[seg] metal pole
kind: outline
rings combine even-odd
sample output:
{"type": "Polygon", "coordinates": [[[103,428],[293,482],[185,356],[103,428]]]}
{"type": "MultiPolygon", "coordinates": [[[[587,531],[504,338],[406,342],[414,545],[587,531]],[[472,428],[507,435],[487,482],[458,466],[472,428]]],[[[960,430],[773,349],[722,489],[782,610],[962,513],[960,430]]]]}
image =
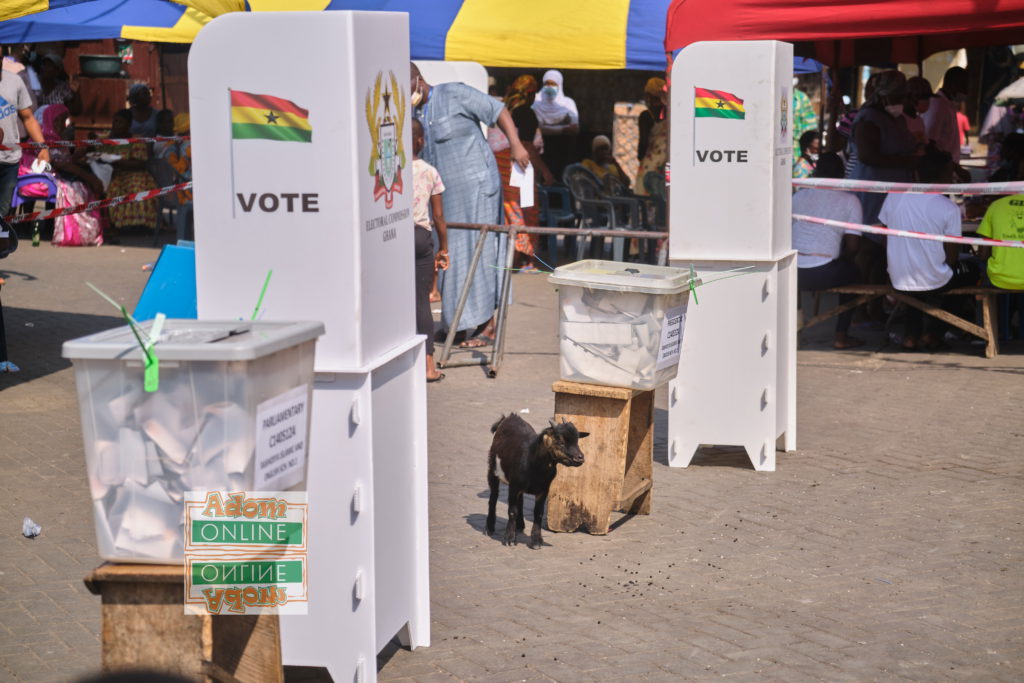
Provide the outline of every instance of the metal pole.
{"type": "MultiPolygon", "coordinates": [[[[589,236],[638,238],[639,239],[660,239],[668,236],[669,232],[655,232],[643,230],[622,230],[563,228],[519,226],[516,231],[521,234],[540,235],[564,235],[585,237],[589,236]]],[[[493,231],[505,231],[508,227],[503,225],[452,222],[447,225],[451,229],[482,230],[486,228],[493,231]]]]}
{"type": "Polygon", "coordinates": [[[511,277],[514,258],[514,247],[516,236],[516,229],[512,226],[508,231],[508,239],[505,263],[501,286],[499,304],[497,315],[495,337],[492,349],[491,360],[487,372],[489,377],[493,378],[497,376],[498,370],[503,359],[503,350],[507,324],[507,311],[509,302],[511,277]]]}
{"type": "Polygon", "coordinates": [[[469,295],[470,290],[482,252],[486,238],[491,226],[482,225],[479,238],[474,250],[468,274],[459,296],[455,313],[450,325],[443,349],[437,363],[439,367],[444,368],[449,357],[461,317],[469,295]]]}

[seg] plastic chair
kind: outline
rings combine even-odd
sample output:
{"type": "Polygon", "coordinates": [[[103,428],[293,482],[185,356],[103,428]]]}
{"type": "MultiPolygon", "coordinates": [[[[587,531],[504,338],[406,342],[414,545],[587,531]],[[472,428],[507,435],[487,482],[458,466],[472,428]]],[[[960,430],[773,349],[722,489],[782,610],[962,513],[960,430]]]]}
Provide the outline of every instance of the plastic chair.
{"type": "MultiPolygon", "coordinates": [[[[621,225],[616,210],[616,198],[608,197],[604,192],[601,182],[588,170],[580,164],[571,164],[563,170],[563,181],[569,188],[572,194],[573,205],[576,211],[578,227],[596,229],[606,228],[612,230],[625,229],[626,225],[621,225]]],[[[624,238],[613,238],[613,260],[623,261],[624,238]]],[[[591,251],[598,250],[603,253],[603,237],[591,241],[591,251]]],[[[583,253],[583,243],[581,239],[577,245],[577,260],[582,259],[583,253]]]]}
{"type": "MultiPolygon", "coordinates": [[[[560,227],[567,223],[571,224],[576,222],[576,216],[572,209],[572,198],[568,188],[561,186],[541,186],[539,188],[539,221],[542,226],[560,227]],[[557,198],[557,205],[552,204],[552,198],[557,198]]],[[[554,266],[558,253],[558,235],[549,235],[547,239],[548,253],[554,266]]],[[[569,253],[575,245],[576,238],[566,236],[566,248],[569,253]]]]}
{"type": "MultiPolygon", "coordinates": [[[[35,202],[42,200],[49,206],[56,206],[58,189],[55,177],[50,174],[25,174],[18,177],[12,196],[11,205],[12,213],[16,211],[30,211],[35,202]],[[45,195],[41,195],[33,186],[40,184],[46,186],[45,195]]],[[[33,221],[33,231],[41,226],[42,221],[33,221]]]]}
{"type": "Polygon", "coordinates": [[[19,175],[14,189],[11,204],[11,210],[16,209],[22,205],[32,203],[42,199],[48,204],[56,204],[57,198],[57,184],[55,178],[49,174],[27,174],[19,175]],[[28,187],[40,183],[47,185],[47,194],[43,196],[28,192],[28,187]]]}

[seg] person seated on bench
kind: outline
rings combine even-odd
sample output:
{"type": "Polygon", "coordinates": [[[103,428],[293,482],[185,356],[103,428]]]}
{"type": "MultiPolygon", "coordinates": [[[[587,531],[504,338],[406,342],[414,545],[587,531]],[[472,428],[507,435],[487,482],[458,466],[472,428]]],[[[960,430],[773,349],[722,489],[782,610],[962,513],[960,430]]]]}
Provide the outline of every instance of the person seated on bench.
{"type": "MultiPolygon", "coordinates": [[[[977,231],[979,235],[1000,240],[1024,240],[1024,193],[1000,198],[989,206],[977,231]]],[[[994,287],[1010,290],[1024,290],[1024,248],[982,246],[978,252],[982,261],[987,263],[987,277],[994,287]]],[[[1016,167],[1006,180],[1024,180],[1024,155],[1016,160],[1016,167]]]]}
{"type": "MultiPolygon", "coordinates": [[[[947,308],[951,301],[935,296],[947,290],[977,284],[978,272],[974,262],[958,260],[959,249],[956,244],[913,238],[889,236],[887,240],[888,269],[893,289],[911,294],[928,303],[947,308]]],[[[881,221],[890,228],[938,235],[961,236],[961,217],[959,207],[944,194],[888,194],[879,215],[881,221]]],[[[920,346],[932,351],[944,347],[943,336],[946,326],[939,320],[930,316],[927,331],[923,334],[923,311],[908,305],[905,320],[905,333],[902,345],[904,350],[917,350],[920,346]]],[[[951,155],[932,149],[924,155],[919,168],[919,180],[926,183],[952,183],[954,170],[951,155]]]]}
{"type": "MultiPolygon", "coordinates": [[[[861,282],[860,272],[853,261],[860,240],[859,233],[794,219],[792,229],[792,244],[798,255],[798,289],[812,292],[861,282]]],[[[862,208],[857,196],[849,192],[819,188],[801,188],[792,197],[792,213],[860,224],[862,220],[862,208]]],[[[847,335],[854,312],[851,308],[838,316],[833,346],[840,349],[862,346],[864,341],[847,335]]],[[[844,178],[844,163],[838,154],[831,152],[820,155],[812,177],[844,178]]],[[[856,299],[856,294],[840,294],[839,299],[840,305],[856,299]]]]}

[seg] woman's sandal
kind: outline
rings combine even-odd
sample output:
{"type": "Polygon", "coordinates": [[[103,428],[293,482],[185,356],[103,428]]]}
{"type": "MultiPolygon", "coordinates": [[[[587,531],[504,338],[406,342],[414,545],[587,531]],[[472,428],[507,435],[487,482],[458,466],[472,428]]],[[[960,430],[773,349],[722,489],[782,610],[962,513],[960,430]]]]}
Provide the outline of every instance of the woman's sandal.
{"type": "Polygon", "coordinates": [[[439,373],[436,377],[432,378],[428,377],[426,381],[429,383],[434,383],[439,382],[445,378],[445,374],[442,372],[443,373],[439,373]]]}
{"type": "Polygon", "coordinates": [[[494,339],[486,334],[481,334],[466,340],[459,344],[459,348],[481,348],[494,344],[494,339]]]}

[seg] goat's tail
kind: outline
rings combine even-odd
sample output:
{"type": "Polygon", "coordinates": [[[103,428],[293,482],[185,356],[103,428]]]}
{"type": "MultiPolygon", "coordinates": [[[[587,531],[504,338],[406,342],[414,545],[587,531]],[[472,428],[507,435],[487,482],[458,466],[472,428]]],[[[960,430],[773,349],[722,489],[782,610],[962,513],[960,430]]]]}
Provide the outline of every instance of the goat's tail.
{"type": "Polygon", "coordinates": [[[491,433],[495,433],[500,425],[506,418],[511,416],[511,414],[508,416],[502,415],[499,420],[494,423],[491,428],[491,433]]]}

